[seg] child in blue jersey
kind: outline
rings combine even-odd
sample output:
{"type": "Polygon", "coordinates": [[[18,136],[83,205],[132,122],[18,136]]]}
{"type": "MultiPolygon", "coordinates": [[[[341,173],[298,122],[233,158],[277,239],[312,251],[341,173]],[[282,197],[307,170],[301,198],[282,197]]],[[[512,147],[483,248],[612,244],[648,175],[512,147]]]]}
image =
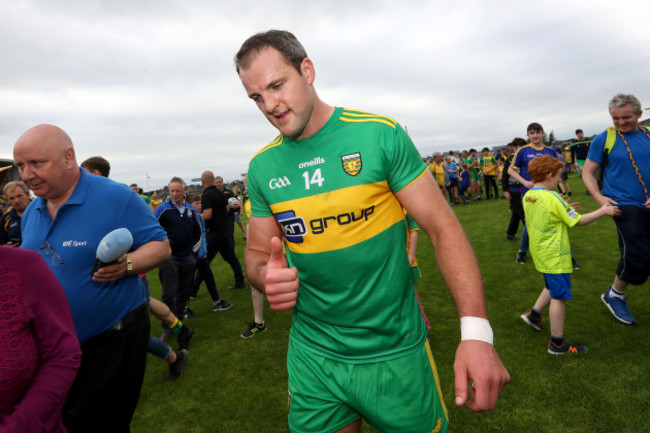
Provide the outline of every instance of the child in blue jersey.
{"type": "Polygon", "coordinates": [[[459,169],[456,163],[448,156],[447,156],[445,160],[446,164],[446,170],[448,175],[449,183],[449,196],[451,205],[453,206],[459,203],[458,194],[458,177],[459,169]]]}
{"type": "Polygon", "coordinates": [[[468,191],[470,184],[470,175],[468,171],[468,167],[467,164],[462,164],[462,170],[460,174],[459,196],[463,201],[466,206],[469,202],[469,198],[465,197],[465,192],[468,191]]]}
{"type": "MultiPolygon", "coordinates": [[[[545,132],[541,124],[534,122],[527,126],[527,136],[530,141],[530,143],[519,148],[516,152],[512,162],[508,170],[508,174],[520,184],[521,195],[522,200],[527,190],[531,188],[533,184],[528,172],[528,165],[534,158],[545,155],[549,155],[556,158],[558,154],[552,149],[545,146],[544,141],[545,132]]],[[[525,264],[529,245],[527,229],[526,223],[522,232],[520,246],[515,263],[525,264]]]]}
{"type": "Polygon", "coordinates": [[[607,204],[592,212],[581,215],[556,192],[563,168],[563,163],[550,155],[534,158],[527,167],[533,184],[524,197],[524,207],[530,240],[530,250],[534,260],[536,269],[544,275],[545,286],[531,310],[521,316],[524,321],[538,331],[543,329],[541,313],[550,303],[549,314],[551,325],[551,339],[548,344],[547,349],[550,354],[578,353],[587,351],[587,347],[570,343],[564,339],[565,307],[566,301],[572,299],[570,275],[573,269],[571,258],[571,248],[569,243],[568,228],[577,225],[586,225],[605,215],[616,216],[621,215],[618,207],[607,204]]]}

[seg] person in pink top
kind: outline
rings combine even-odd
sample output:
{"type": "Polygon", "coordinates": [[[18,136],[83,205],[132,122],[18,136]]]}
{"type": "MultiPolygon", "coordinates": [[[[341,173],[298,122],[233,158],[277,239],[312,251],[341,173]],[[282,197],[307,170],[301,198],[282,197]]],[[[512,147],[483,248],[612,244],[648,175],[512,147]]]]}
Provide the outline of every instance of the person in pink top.
{"type": "Polygon", "coordinates": [[[42,432],[57,433],[66,431],[63,425],[61,411],[80,364],[81,353],[67,299],[61,285],[38,253],[29,250],[0,247],[0,432],[42,432]]]}

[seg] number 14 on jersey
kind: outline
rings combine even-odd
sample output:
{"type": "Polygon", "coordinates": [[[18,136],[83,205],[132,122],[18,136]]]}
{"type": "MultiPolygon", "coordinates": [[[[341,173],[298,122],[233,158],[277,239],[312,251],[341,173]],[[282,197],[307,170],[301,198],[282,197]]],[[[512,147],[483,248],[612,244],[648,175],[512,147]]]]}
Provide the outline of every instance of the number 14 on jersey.
{"type": "Polygon", "coordinates": [[[322,175],[320,167],[314,171],[313,175],[310,176],[309,170],[302,173],[305,180],[305,189],[308,190],[310,189],[312,185],[318,185],[318,187],[322,187],[323,183],[325,179],[322,175]]]}

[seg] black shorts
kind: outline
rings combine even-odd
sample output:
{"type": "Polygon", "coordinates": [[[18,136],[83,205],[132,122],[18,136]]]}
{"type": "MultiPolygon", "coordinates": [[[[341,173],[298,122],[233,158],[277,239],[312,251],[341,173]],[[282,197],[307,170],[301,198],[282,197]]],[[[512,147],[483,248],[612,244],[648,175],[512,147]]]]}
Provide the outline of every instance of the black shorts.
{"type": "Polygon", "coordinates": [[[568,180],[568,172],[566,171],[562,171],[561,176],[561,180],[565,181],[568,180]]]}
{"type": "Polygon", "coordinates": [[[449,187],[458,187],[458,179],[450,178],[449,181],[449,187]]]}
{"type": "Polygon", "coordinates": [[[622,280],[631,284],[640,285],[647,281],[650,275],[650,225],[650,211],[634,205],[619,206],[622,215],[614,218],[617,229],[619,245],[621,257],[617,270],[617,276],[622,280]]]}

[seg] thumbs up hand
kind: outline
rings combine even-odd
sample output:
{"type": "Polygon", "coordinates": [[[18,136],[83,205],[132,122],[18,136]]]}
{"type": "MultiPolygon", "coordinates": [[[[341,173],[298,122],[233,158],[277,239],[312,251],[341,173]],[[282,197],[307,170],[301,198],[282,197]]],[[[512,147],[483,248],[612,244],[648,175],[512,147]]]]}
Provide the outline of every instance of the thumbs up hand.
{"type": "Polygon", "coordinates": [[[271,238],[271,253],[268,261],[266,265],[265,284],[265,292],[271,309],[278,311],[290,309],[295,306],[298,294],[299,281],[296,267],[288,268],[286,261],[282,254],[282,243],[278,237],[271,238]]]}

